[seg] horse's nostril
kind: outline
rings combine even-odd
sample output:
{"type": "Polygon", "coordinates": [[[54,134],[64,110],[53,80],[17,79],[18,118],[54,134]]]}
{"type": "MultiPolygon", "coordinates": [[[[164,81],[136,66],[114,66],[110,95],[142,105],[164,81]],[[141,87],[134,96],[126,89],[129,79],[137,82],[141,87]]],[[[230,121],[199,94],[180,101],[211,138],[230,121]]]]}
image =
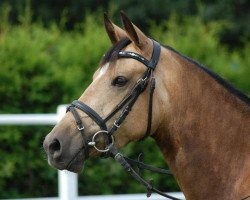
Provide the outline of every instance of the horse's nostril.
{"type": "Polygon", "coordinates": [[[60,143],[58,139],[55,139],[50,143],[49,147],[49,151],[51,155],[54,155],[55,153],[60,151],[61,147],[60,143]]]}

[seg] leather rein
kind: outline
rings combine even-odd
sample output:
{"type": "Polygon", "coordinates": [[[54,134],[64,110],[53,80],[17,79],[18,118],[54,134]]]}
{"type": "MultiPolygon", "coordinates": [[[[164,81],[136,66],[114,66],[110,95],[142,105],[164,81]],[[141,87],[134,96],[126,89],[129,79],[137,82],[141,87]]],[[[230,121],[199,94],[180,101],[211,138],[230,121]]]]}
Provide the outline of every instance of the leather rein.
{"type": "MultiPolygon", "coordinates": [[[[129,174],[139,182],[146,187],[147,191],[147,197],[150,197],[153,191],[167,198],[174,200],[181,200],[177,198],[164,193],[160,191],[154,187],[152,181],[147,181],[141,177],[140,169],[148,170],[153,172],[171,175],[172,173],[168,170],[163,169],[154,167],[150,165],[143,163],[142,155],[138,156],[138,160],[134,160],[126,157],[117,151],[119,150],[114,146],[114,134],[124,121],[132,109],[133,106],[140,95],[146,88],[150,81],[149,105],[148,108],[148,117],[147,130],[145,134],[144,138],[150,135],[151,131],[152,117],[152,113],[153,95],[155,87],[155,79],[153,73],[159,61],[161,48],[159,43],[153,40],[153,51],[152,56],[150,60],[148,60],[142,56],[136,53],[127,51],[120,51],[118,54],[118,58],[131,58],[136,60],[144,64],[147,68],[142,77],[138,80],[136,84],[126,97],[119,103],[115,109],[104,118],[103,118],[96,112],[86,104],[78,100],[74,100],[67,108],[66,112],[70,111],[73,115],[78,129],[81,133],[83,137],[83,147],[79,150],[82,151],[83,149],[86,159],[89,155],[89,148],[93,147],[105,157],[111,157],[115,159],[129,174]],[[86,137],[83,124],[81,118],[76,109],[76,108],[87,114],[101,129],[90,138],[86,137]],[[119,110],[122,110],[121,114],[115,120],[110,129],[107,128],[106,122],[109,121],[119,110]],[[103,136],[106,147],[103,149],[96,147],[99,134],[103,136]],[[137,171],[131,166],[137,166],[138,170],[137,171]]],[[[78,152],[72,160],[77,156],[78,152]]],[[[127,46],[130,42],[128,40],[127,46]]],[[[68,168],[71,163],[70,161],[68,168]]]]}

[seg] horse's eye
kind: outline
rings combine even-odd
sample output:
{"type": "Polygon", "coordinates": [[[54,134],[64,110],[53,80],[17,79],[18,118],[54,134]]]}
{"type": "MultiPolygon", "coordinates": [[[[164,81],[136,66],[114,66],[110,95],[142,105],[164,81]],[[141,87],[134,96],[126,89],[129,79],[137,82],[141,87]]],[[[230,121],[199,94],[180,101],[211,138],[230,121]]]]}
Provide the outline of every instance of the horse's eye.
{"type": "Polygon", "coordinates": [[[112,81],[112,85],[115,86],[121,87],[125,85],[128,81],[128,79],[126,77],[122,76],[118,76],[112,81]]]}

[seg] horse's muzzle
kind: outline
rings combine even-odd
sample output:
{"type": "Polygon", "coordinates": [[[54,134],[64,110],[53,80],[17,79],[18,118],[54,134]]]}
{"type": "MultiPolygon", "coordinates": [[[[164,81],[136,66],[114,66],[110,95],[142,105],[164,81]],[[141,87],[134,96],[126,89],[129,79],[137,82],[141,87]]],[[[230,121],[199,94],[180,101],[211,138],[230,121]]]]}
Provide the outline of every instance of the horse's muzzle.
{"type": "Polygon", "coordinates": [[[84,148],[80,147],[82,148],[74,149],[70,150],[70,147],[68,147],[68,142],[64,144],[64,143],[63,139],[57,138],[51,138],[50,135],[47,135],[43,143],[43,147],[47,155],[48,161],[49,164],[54,167],[60,170],[66,170],[64,169],[74,172],[79,172],[83,169],[83,165],[85,158],[84,148]]]}

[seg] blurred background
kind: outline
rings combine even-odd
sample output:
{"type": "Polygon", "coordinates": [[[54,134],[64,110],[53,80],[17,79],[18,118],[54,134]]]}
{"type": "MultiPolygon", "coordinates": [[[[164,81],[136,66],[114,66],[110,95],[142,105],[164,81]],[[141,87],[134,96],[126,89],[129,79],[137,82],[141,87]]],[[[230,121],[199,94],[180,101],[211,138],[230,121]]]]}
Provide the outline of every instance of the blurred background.
{"type": "MultiPolygon", "coordinates": [[[[250,0],[177,0],[173,1],[167,0],[110,0],[10,0],[0,0],[0,113],[55,113],[58,104],[66,104],[79,97],[91,81],[94,72],[102,56],[111,45],[105,32],[103,24],[103,12],[107,12],[111,19],[121,26],[119,11],[124,10],[134,23],[150,36],[164,44],[172,47],[212,69],[245,93],[250,95],[250,0]]],[[[0,198],[42,197],[57,196],[57,171],[48,166],[42,147],[42,142],[47,133],[51,130],[52,126],[0,126],[0,198]]],[[[144,188],[134,181],[118,164],[111,160],[95,159],[86,163],[85,170],[81,173],[79,183],[79,195],[102,194],[137,193],[144,192],[144,188]]],[[[147,139],[146,141],[130,145],[122,151],[134,159],[142,150],[145,154],[145,161],[156,166],[163,167],[168,167],[153,140],[147,139]]],[[[145,173],[145,177],[152,177],[156,186],[163,191],[175,191],[179,190],[174,178],[145,173]]]]}

